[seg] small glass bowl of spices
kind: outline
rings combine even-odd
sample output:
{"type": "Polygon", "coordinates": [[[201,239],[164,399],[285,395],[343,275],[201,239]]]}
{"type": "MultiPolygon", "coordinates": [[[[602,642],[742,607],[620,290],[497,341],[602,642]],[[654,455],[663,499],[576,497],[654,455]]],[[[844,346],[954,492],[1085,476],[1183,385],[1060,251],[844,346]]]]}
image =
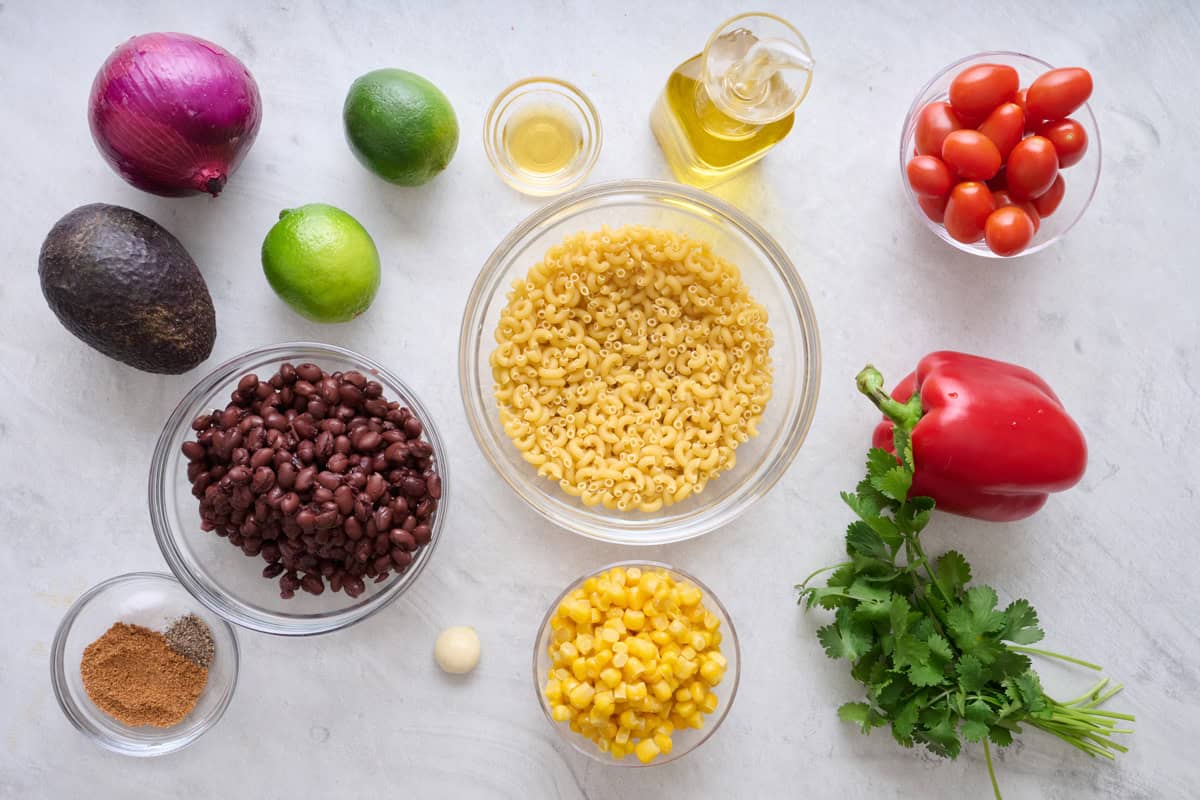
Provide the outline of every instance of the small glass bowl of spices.
{"type": "Polygon", "coordinates": [[[237,682],[239,654],[234,628],[194,600],[175,578],[163,573],[139,572],[114,577],[88,590],[71,606],[56,632],[51,653],[51,680],[56,697],[69,722],[102,747],[124,755],[146,757],[162,755],[186,747],[216,723],[227,708],[237,682]]]}
{"type": "Polygon", "coordinates": [[[583,92],[571,84],[554,78],[534,77],[517,82],[500,93],[486,115],[484,126],[484,145],[488,158],[498,175],[513,188],[523,193],[536,196],[550,196],[565,192],[580,184],[592,170],[598,158],[602,142],[601,127],[596,109],[583,92]]]}

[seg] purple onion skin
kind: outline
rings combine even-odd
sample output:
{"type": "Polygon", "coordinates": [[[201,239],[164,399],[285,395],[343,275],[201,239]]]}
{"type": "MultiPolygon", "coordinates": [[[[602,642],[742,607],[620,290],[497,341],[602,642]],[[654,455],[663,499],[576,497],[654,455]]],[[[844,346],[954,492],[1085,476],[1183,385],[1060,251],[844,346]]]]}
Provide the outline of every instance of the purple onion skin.
{"type": "Polygon", "coordinates": [[[206,193],[216,196],[246,155],[259,130],[263,110],[256,82],[242,63],[223,48],[199,38],[179,33],[151,33],[137,36],[118,46],[105,62],[94,80],[89,99],[89,123],[94,141],[107,162],[132,186],[158,195],[172,197],[206,193]]]}

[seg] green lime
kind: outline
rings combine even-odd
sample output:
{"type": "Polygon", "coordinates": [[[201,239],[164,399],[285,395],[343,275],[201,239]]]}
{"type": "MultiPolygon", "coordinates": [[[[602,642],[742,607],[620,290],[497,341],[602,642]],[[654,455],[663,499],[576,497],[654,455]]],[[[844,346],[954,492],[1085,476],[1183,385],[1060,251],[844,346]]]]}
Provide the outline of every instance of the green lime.
{"type": "Polygon", "coordinates": [[[343,115],[346,138],[357,159],[373,173],[390,182],[406,186],[423,185],[444,170],[456,151],[459,135],[456,115],[446,96],[426,79],[413,73],[398,69],[379,69],[363,75],[352,84],[345,100],[343,115]]]}
{"type": "Polygon", "coordinates": [[[285,209],[264,240],[261,255],[264,272],[274,291],[299,314],[314,321],[328,323],[349,321],[366,310],[374,298],[380,283],[380,264],[378,252],[372,238],[356,219],[338,208],[323,204],[310,204],[294,209],[285,209]]]}

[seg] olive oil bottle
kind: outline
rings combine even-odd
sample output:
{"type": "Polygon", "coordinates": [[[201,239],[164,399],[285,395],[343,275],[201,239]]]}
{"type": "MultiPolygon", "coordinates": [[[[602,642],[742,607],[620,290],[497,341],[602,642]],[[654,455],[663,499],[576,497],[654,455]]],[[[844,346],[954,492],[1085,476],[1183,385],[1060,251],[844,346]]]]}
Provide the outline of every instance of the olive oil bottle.
{"type": "Polygon", "coordinates": [[[671,168],[679,181],[703,188],[717,184],[759,160],[792,129],[795,110],[810,88],[814,63],[807,42],[793,26],[774,15],[753,13],[735,17],[722,25],[709,40],[703,52],[685,61],[672,73],[651,114],[651,127],[671,168]]]}

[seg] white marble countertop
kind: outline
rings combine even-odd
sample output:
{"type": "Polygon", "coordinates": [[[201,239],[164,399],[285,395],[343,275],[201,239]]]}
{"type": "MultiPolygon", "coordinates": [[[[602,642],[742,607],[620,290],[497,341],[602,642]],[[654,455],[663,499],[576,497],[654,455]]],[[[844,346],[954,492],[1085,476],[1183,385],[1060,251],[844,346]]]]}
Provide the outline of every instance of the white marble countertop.
{"type": "MultiPolygon", "coordinates": [[[[469,286],[493,245],[539,203],[511,192],[490,171],[479,139],[484,110],[509,81],[541,72],[577,82],[595,101],[605,125],[605,148],[592,178],[669,177],[646,120],[662,81],[737,5],[695,13],[693,3],[317,3],[301,0],[78,4],[52,0],[3,0],[0,4],[0,150],[5,158],[0,225],[0,605],[5,611],[0,659],[0,797],[507,797],[511,798],[722,797],[959,798],[989,795],[982,754],[974,747],[953,764],[897,748],[885,731],[865,739],[833,714],[855,691],[844,664],[827,660],[793,601],[792,583],[837,556],[847,515],[836,494],[856,481],[875,414],[853,389],[853,374],[869,359],[897,379],[930,349],[961,349],[1026,364],[1048,378],[1087,433],[1092,457],[1086,479],[1029,521],[1003,526],[940,518],[927,535],[931,549],[962,548],[983,580],[1035,603],[1049,633],[1046,646],[1100,662],[1128,688],[1114,705],[1139,715],[1131,752],[1114,765],[1096,762],[1034,731],[998,758],[1006,798],[1185,798],[1200,786],[1200,629],[1189,589],[1200,552],[1196,535],[1200,366],[1195,230],[1200,22],[1189,3],[957,4],[764,3],[804,29],[818,58],[814,87],[791,135],[762,165],[717,191],[758,218],[794,258],[813,298],[823,339],[824,385],[810,437],[780,486],[734,525],[698,540],[638,553],[683,565],[709,582],[728,604],[740,632],[744,662],[740,694],[723,728],[696,755],[656,770],[605,769],[570,751],[549,728],[534,701],[528,665],[534,632],[546,604],[570,577],[633,551],[583,540],[549,526],[522,504],[483,460],[466,426],[455,378],[458,321],[469,286]],[[406,378],[437,413],[460,489],[445,540],[417,586],[382,614],[341,633],[301,641],[244,633],[241,681],[225,719],[187,751],[137,762],[101,751],[72,729],[55,704],[47,678],[48,644],[67,605],[86,588],[119,572],[165,568],[148,525],[144,484],[153,443],[170,409],[207,367],[261,343],[302,338],[330,341],[375,356],[406,378]],[[1005,263],[966,257],[933,238],[905,208],[894,160],[899,124],[916,89],[947,62],[974,51],[1009,47],[1093,70],[1106,164],[1090,213],[1064,242],[1035,256],[1005,263]],[[162,200],[127,187],[98,157],[85,123],[86,92],[102,59],[123,38],[151,30],[184,30],[221,43],[245,60],[262,88],[266,119],[251,155],[219,199],[162,200]],[[39,295],[36,261],[43,234],[69,209],[95,200],[126,205],[153,216],[181,239],[204,271],[218,310],[219,336],[209,365],[182,377],[144,375],[98,355],[59,326],[39,295]],[[384,253],[384,283],[372,310],[353,324],[323,327],[305,322],[277,301],[260,274],[259,244],[281,208],[317,201],[334,203],[360,218],[384,253]],[[444,175],[419,190],[392,188],[361,169],[342,141],[340,106],[349,82],[378,66],[406,67],[428,76],[454,101],[462,127],[460,150],[444,175]],[[485,643],[481,668],[465,681],[442,676],[430,658],[436,631],[458,622],[477,626],[485,643]]],[[[1044,666],[1050,686],[1082,687],[1091,675],[1044,666]]]]}

